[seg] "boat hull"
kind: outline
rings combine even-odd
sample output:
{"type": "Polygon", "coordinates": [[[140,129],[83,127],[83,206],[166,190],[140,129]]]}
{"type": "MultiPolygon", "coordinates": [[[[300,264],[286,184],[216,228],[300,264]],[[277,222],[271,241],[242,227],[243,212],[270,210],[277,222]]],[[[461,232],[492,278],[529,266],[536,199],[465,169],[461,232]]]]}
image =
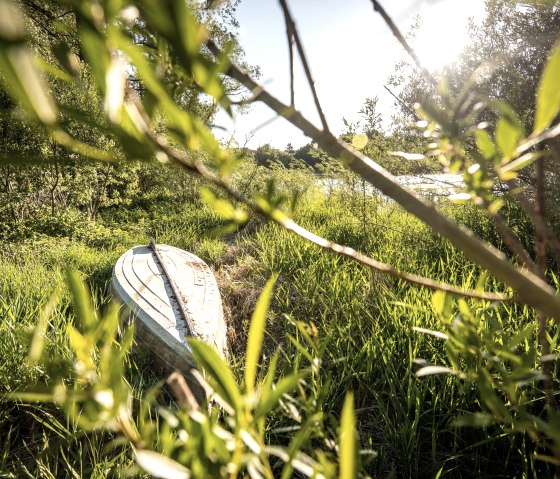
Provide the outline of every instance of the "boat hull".
{"type": "Polygon", "coordinates": [[[139,345],[146,348],[167,371],[180,370],[187,378],[191,387],[200,387],[193,382],[191,370],[197,366],[186,339],[192,336],[213,346],[223,358],[227,356],[226,328],[218,286],[214,275],[204,261],[192,253],[167,245],[157,245],[157,256],[151,246],[138,246],[131,249],[121,256],[115,265],[111,285],[113,296],[124,305],[126,314],[135,324],[136,340],[139,345]]]}

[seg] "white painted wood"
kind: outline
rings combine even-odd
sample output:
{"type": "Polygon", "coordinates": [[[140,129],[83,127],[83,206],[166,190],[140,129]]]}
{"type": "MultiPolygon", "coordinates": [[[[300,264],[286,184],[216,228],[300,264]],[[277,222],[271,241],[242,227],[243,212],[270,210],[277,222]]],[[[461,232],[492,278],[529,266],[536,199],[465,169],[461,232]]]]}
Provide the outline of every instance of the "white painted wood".
{"type": "Polygon", "coordinates": [[[174,247],[161,244],[156,247],[168,273],[172,277],[186,307],[186,311],[182,315],[180,303],[175,299],[171,285],[153,252],[149,246],[138,246],[131,249],[121,256],[115,265],[111,284],[114,296],[128,308],[135,323],[138,338],[142,344],[149,348],[154,355],[169,367],[186,371],[196,365],[185,339],[191,336],[213,345],[222,357],[227,357],[226,326],[224,320],[221,299],[215,277],[209,267],[196,255],[174,247]]]}

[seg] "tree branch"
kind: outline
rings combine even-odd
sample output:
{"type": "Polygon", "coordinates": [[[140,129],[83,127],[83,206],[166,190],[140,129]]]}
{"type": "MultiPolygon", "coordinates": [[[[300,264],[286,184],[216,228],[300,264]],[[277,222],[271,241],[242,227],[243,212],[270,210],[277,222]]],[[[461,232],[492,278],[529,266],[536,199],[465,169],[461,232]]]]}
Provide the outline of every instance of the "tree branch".
{"type": "Polygon", "coordinates": [[[436,79],[422,64],[419,58],[413,49],[409,44],[391,18],[386,12],[379,2],[375,0],[371,0],[372,2],[374,11],[380,14],[383,19],[399,42],[413,60],[426,79],[437,89],[438,83],[436,79]]]}
{"type": "Polygon", "coordinates": [[[292,24],[289,19],[285,14],[284,16],[286,27],[286,32],[288,43],[289,54],[290,88],[290,105],[295,108],[295,98],[294,75],[294,53],[293,49],[294,43],[294,34],[292,24]]]}
{"type": "MultiPolygon", "coordinates": [[[[315,86],[315,83],[312,77],[310,68],[295,24],[287,6],[286,0],[279,0],[285,17],[286,24],[290,26],[293,38],[295,41],[299,56],[305,72],[309,86],[312,92],[315,104],[324,130],[329,131],[328,125],[319,100],[315,86]]],[[[292,107],[295,107],[292,102],[292,107]]]]}
{"type": "MultiPolygon", "coordinates": [[[[321,131],[294,109],[282,103],[263,88],[256,99],[265,103],[279,115],[284,117],[314,141],[329,155],[339,159],[348,167],[386,195],[390,197],[412,214],[421,220],[465,253],[467,257],[489,271],[497,278],[512,287],[516,293],[516,300],[544,311],[550,316],[560,322],[560,301],[554,289],[531,272],[518,268],[506,259],[504,254],[476,237],[471,231],[459,225],[442,214],[431,204],[427,203],[410,191],[398,184],[393,176],[380,166],[346,143],[336,138],[329,132],[321,131]]],[[[259,85],[232,62],[226,73],[253,91],[259,85]]],[[[216,54],[220,54],[219,49],[210,41],[208,47],[216,54]]]]}
{"type": "Polygon", "coordinates": [[[149,130],[144,132],[149,136],[156,146],[170,158],[189,171],[197,173],[208,181],[218,186],[234,199],[246,205],[258,214],[272,220],[290,231],[322,248],[346,257],[368,267],[373,270],[382,272],[403,281],[432,289],[446,292],[457,296],[475,299],[493,301],[509,301],[513,298],[506,294],[476,291],[471,289],[466,289],[417,275],[399,271],[392,265],[375,260],[349,247],[341,245],[321,237],[309,231],[289,218],[266,210],[257,204],[251,201],[222,179],[209,170],[201,162],[189,160],[181,151],[169,146],[165,140],[149,130]]]}
{"type": "Polygon", "coordinates": [[[384,86],[384,87],[397,101],[401,106],[403,108],[407,111],[414,117],[415,121],[420,121],[421,119],[415,111],[407,105],[406,104],[403,100],[396,95],[385,85],[384,86]]]}
{"type": "Polygon", "coordinates": [[[550,226],[542,215],[538,213],[536,207],[532,204],[530,200],[521,190],[521,186],[512,180],[506,182],[510,189],[511,194],[517,199],[525,212],[533,222],[537,231],[541,232],[557,262],[560,263],[560,242],[550,226]]]}

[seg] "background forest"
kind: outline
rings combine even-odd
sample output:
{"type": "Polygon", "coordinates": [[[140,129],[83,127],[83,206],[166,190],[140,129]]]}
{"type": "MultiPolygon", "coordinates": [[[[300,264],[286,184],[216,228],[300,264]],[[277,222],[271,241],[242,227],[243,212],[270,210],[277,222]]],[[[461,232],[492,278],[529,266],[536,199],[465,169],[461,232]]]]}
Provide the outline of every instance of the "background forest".
{"type": "MultiPolygon", "coordinates": [[[[375,96],[364,99],[360,123],[346,123],[347,131],[339,138],[310,134],[309,145],[281,150],[265,145],[253,150],[236,145],[219,145],[210,132],[217,110],[235,108],[233,97],[249,103],[260,95],[230,65],[258,80],[259,71],[236,41],[235,2],[198,2],[188,8],[183,1],[0,1],[0,371],[0,477],[279,477],[553,477],[560,469],[560,416],[557,411],[559,334],[554,299],[558,286],[560,212],[557,115],[560,108],[560,5],[554,1],[487,0],[484,23],[471,26],[471,42],[460,58],[433,77],[413,61],[399,63],[388,83],[402,112],[383,130],[375,96]],[[200,364],[218,397],[212,409],[186,407],[146,353],[133,348],[126,332],[117,337],[117,320],[108,289],[114,263],[131,246],[148,243],[150,238],[199,254],[217,274],[225,310],[232,354],[230,367],[217,362],[209,351],[195,345],[200,364]],[[396,176],[457,172],[465,179],[461,191],[423,193],[439,212],[503,253],[503,276],[402,203],[398,194],[373,182],[343,154],[342,141],[396,176]],[[305,231],[360,252],[336,254],[305,231]],[[535,289],[515,287],[517,274],[528,279],[535,289]]],[[[293,45],[298,42],[295,24],[289,29],[293,45]]]]}

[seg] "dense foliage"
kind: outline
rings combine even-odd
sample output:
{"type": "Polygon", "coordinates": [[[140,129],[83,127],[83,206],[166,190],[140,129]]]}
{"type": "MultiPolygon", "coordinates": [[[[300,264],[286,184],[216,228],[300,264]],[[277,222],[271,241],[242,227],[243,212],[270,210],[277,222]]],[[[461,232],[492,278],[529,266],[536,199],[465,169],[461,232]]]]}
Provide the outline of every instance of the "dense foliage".
{"type": "MultiPolygon", "coordinates": [[[[401,66],[392,83],[401,90],[404,118],[415,101],[420,122],[398,122],[390,132],[381,130],[376,98],[365,99],[359,124],[350,124],[340,140],[323,131],[302,148],[223,149],[208,129],[218,106],[230,112],[239,97],[249,98],[248,80],[234,71],[244,56],[235,39],[234,2],[197,2],[196,9],[181,0],[22,1],[0,3],[0,101],[2,105],[0,159],[0,392],[0,475],[8,477],[99,477],[150,474],[161,477],[389,476],[454,477],[476,475],[540,477],[553,474],[560,461],[559,413],[557,408],[559,339],[557,307],[558,229],[556,146],[558,131],[560,56],[557,2],[488,1],[485,24],[473,29],[473,45],[440,83],[416,67],[401,66]],[[107,291],[113,263],[129,248],[152,237],[199,254],[215,268],[224,299],[233,355],[229,366],[206,344],[191,342],[209,390],[209,408],[189,402],[189,389],[175,376],[165,380],[144,352],[134,350],[132,330],[122,330],[107,291]],[[383,196],[357,149],[396,175],[451,171],[463,174],[465,190],[422,217],[412,196],[409,205],[388,175],[383,196]],[[442,223],[459,227],[445,239],[435,232],[442,223]],[[485,77],[471,72],[490,60],[493,68],[485,77]],[[512,292],[520,276],[531,289],[512,292]],[[481,250],[497,260],[486,264],[481,250]],[[462,235],[482,242],[461,243],[462,235]]],[[[299,121],[286,107],[276,112],[299,121]]],[[[242,65],[255,76],[259,69],[242,65]]]]}

